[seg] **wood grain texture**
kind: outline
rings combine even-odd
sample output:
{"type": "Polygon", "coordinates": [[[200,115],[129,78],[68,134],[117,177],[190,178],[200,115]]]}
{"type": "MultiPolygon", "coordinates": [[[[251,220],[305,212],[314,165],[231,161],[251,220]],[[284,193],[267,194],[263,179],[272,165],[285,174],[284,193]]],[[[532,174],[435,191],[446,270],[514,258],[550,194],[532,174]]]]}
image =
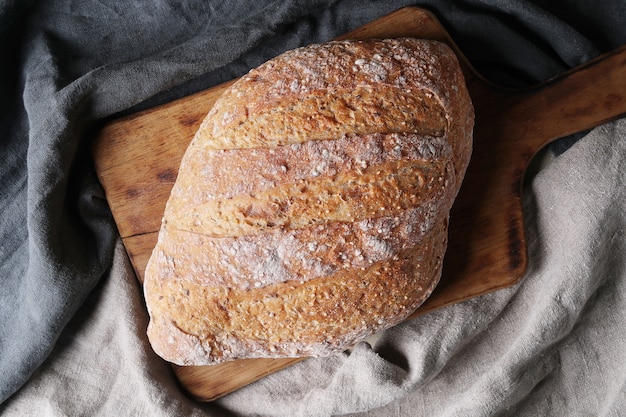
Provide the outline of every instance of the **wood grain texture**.
{"type": "MultiPolygon", "coordinates": [[[[427,11],[416,8],[404,8],[338,38],[345,39],[390,38],[405,36],[445,41],[458,53],[475,107],[476,119],[472,160],[451,214],[449,240],[441,282],[433,294],[412,317],[476,296],[513,285],[523,276],[527,262],[521,195],[522,180],[530,160],[543,146],[560,137],[588,129],[626,113],[626,48],[619,49],[547,82],[527,90],[513,91],[498,88],[476,74],[435,17],[427,11]]],[[[227,83],[144,112],[116,120],[104,126],[95,139],[93,151],[97,171],[122,238],[139,279],[143,281],[143,273],[156,239],[166,201],[178,171],[179,162],[200,123],[218,97],[232,83],[227,83]]],[[[302,359],[251,359],[204,367],[174,367],[178,380],[191,396],[203,401],[217,398],[302,359]]]]}

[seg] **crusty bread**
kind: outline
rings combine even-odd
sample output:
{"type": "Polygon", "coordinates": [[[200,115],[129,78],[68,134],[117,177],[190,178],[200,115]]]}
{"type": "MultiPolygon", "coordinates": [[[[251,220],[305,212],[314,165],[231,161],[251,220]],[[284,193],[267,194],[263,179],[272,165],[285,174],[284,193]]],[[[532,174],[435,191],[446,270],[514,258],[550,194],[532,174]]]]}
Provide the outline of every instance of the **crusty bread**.
{"type": "Polygon", "coordinates": [[[406,319],[429,295],[439,280],[447,241],[448,215],[468,164],[472,145],[473,110],[455,54],[443,43],[404,38],[392,40],[330,42],[289,51],[249,72],[222,95],[205,119],[185,154],[166,208],[158,240],[145,272],[144,292],[151,319],[147,334],[155,351],[165,359],[180,365],[213,364],[238,358],[316,356],[342,351],[364,337],[406,319]]]}

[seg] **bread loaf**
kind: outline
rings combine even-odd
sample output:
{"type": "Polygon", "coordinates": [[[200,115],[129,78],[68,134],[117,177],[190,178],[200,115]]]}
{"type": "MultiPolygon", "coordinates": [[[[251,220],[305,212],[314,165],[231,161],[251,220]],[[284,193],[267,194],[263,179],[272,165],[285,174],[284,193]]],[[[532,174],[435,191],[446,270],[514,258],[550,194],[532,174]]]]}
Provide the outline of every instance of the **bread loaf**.
{"type": "Polygon", "coordinates": [[[145,273],[144,292],[150,316],[148,335],[155,352],[167,360],[180,365],[207,365],[240,358],[318,356],[345,350],[361,339],[406,319],[429,295],[439,280],[446,246],[449,211],[457,193],[470,158],[472,144],[473,110],[460,68],[453,52],[443,43],[405,38],[389,40],[337,41],[289,51],[247,73],[217,100],[186,151],[165,211],[159,236],[145,273]]]}

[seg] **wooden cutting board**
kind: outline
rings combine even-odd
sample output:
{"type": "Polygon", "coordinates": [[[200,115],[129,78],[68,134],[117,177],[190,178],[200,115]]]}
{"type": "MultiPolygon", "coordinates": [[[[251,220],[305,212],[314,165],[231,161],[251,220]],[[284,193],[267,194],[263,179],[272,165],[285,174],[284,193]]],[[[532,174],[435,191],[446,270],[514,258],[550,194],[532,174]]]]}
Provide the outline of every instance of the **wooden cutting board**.
{"type": "MultiPolygon", "coordinates": [[[[443,276],[437,289],[413,317],[441,307],[512,285],[523,276],[527,262],[521,195],[522,178],[532,157],[552,140],[590,128],[626,113],[626,48],[622,48],[539,86],[522,91],[505,90],[492,85],[476,74],[435,17],[424,9],[404,8],[344,35],[340,39],[392,38],[405,36],[439,40],[451,45],[460,59],[476,111],[475,144],[472,159],[462,188],[451,213],[448,250],[445,258],[443,276]]],[[[123,241],[140,281],[157,236],[166,201],[177,174],[179,163],[196,130],[216,99],[232,83],[227,83],[164,105],[110,122],[96,136],[93,148],[96,169],[123,241]]],[[[302,359],[253,359],[202,367],[173,367],[182,386],[195,398],[208,402],[302,359]]]]}

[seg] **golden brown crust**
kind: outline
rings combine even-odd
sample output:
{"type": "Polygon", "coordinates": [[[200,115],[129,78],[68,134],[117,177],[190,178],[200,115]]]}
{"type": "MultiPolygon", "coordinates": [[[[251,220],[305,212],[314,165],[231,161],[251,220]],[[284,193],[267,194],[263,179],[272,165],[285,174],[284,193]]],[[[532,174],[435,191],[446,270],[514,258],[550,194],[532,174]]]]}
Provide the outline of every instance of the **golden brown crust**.
{"type": "Polygon", "coordinates": [[[451,180],[451,169],[446,169],[445,161],[395,161],[351,171],[342,171],[331,177],[317,177],[279,185],[269,190],[234,196],[227,199],[212,199],[202,202],[196,200],[193,206],[182,204],[177,208],[172,204],[171,211],[179,214],[167,221],[168,228],[216,237],[229,237],[262,233],[270,228],[296,229],[331,222],[353,222],[380,216],[382,210],[390,214],[398,214],[414,206],[418,199],[425,202],[442,196],[445,184],[451,180]],[[212,215],[219,212],[219,217],[212,215]]]}
{"type": "Polygon", "coordinates": [[[157,354],[179,365],[213,364],[238,358],[322,355],[346,349],[358,340],[407,318],[426,298],[439,280],[447,239],[447,218],[470,158],[474,113],[453,51],[441,43],[411,39],[377,41],[344,41],[310,46],[285,53],[250,72],[223,94],[202,124],[185,155],[167,206],[158,241],[146,269],[144,289],[151,320],[147,334],[157,354]]]}
{"type": "Polygon", "coordinates": [[[442,257],[446,247],[447,225],[443,221],[434,227],[430,238],[420,242],[418,247],[407,248],[366,268],[341,269],[321,279],[267,285],[260,288],[243,289],[224,286],[208,286],[190,281],[172,280],[149,281],[147,291],[161,295],[152,301],[151,310],[156,320],[163,320],[151,326],[150,340],[157,352],[161,352],[168,360],[183,365],[206,363],[217,363],[234,358],[320,356],[344,350],[358,340],[389,326],[390,318],[395,322],[401,321],[413,312],[430,294],[438,281],[432,277],[441,275],[442,257]]]}

